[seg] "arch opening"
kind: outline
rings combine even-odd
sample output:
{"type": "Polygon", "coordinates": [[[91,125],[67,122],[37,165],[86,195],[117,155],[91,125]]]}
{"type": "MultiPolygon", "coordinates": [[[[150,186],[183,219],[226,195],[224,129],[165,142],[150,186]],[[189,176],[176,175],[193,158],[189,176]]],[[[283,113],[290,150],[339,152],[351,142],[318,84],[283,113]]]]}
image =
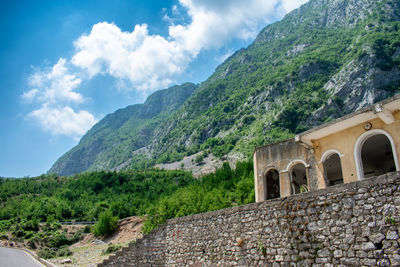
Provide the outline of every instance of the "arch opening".
{"type": "Polygon", "coordinates": [[[392,148],[391,143],[389,139],[386,135],[382,134],[371,135],[362,145],[361,150],[362,173],[364,178],[366,178],[384,174],[389,172],[396,171],[396,166],[395,162],[392,148]]]}
{"type": "Polygon", "coordinates": [[[307,171],[305,166],[301,163],[297,163],[299,164],[294,165],[292,169],[291,170],[291,180],[292,194],[296,194],[300,193],[304,191],[308,191],[307,175],[307,171]]]}
{"type": "Polygon", "coordinates": [[[280,198],[280,180],[279,173],[276,169],[272,169],[267,172],[267,173],[265,177],[265,184],[264,188],[265,196],[265,200],[277,198],[280,198]]]}
{"type": "Polygon", "coordinates": [[[343,176],[341,162],[339,155],[336,153],[332,153],[334,154],[329,155],[325,161],[323,163],[325,175],[326,182],[327,186],[331,186],[339,184],[343,184],[343,176]]]}

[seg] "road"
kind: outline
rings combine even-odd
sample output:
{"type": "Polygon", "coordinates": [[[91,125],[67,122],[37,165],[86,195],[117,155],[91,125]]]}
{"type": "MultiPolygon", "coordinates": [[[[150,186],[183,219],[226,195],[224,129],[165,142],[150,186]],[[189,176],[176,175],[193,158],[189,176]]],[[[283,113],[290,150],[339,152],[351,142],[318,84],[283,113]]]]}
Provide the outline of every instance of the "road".
{"type": "Polygon", "coordinates": [[[45,266],[43,265],[34,259],[26,252],[22,250],[0,247],[0,267],[41,267],[45,266]]]}

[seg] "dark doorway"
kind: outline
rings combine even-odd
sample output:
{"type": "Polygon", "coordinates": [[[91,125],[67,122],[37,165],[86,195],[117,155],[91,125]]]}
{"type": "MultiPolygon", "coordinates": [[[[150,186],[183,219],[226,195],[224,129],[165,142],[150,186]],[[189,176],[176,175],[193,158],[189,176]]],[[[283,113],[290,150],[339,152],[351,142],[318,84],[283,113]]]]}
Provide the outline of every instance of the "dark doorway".
{"type": "Polygon", "coordinates": [[[297,194],[303,192],[308,191],[307,175],[306,168],[303,164],[299,163],[292,168],[291,172],[292,188],[292,192],[293,194],[297,194]]]}
{"type": "Polygon", "coordinates": [[[266,191],[265,196],[266,196],[266,200],[270,199],[279,198],[280,196],[280,183],[279,174],[277,170],[273,169],[269,171],[268,171],[266,175],[265,186],[266,191]]]}
{"type": "Polygon", "coordinates": [[[330,186],[339,184],[343,184],[343,178],[341,162],[339,155],[336,153],[329,155],[328,158],[323,162],[325,175],[327,186],[330,186]]]}
{"type": "Polygon", "coordinates": [[[363,174],[365,178],[371,177],[384,174],[389,172],[396,171],[395,161],[394,160],[393,153],[390,141],[386,135],[382,134],[378,134],[370,137],[366,140],[362,146],[361,153],[361,157],[363,170],[363,174]]]}

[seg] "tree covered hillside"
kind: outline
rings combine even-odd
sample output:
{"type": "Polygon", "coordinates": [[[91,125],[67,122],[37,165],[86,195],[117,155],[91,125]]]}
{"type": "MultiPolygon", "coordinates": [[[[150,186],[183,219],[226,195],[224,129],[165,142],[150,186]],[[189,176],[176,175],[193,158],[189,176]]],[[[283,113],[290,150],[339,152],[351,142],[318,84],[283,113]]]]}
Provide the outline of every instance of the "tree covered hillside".
{"type": "Polygon", "coordinates": [[[178,158],[165,157],[178,150],[181,157],[189,152],[206,150],[218,156],[227,154],[232,156],[241,155],[245,157],[251,155],[254,147],[283,139],[314,126],[359,109],[396,93],[400,91],[400,2],[387,0],[377,1],[332,1],[312,0],[280,21],[265,28],[250,47],[238,51],[219,67],[211,77],[201,85],[177,112],[158,128],[150,146],[153,150],[153,157],[172,161],[178,158]]]}

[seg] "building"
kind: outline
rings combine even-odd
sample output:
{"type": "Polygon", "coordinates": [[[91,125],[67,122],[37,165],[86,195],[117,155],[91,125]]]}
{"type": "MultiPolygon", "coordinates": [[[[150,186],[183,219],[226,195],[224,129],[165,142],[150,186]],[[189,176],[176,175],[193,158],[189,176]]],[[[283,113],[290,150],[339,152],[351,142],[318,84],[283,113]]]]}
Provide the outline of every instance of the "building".
{"type": "Polygon", "coordinates": [[[256,202],[296,194],[301,192],[319,189],[342,183],[346,183],[399,170],[400,148],[400,94],[348,115],[302,133],[289,140],[256,148],[253,155],[256,202]]]}

